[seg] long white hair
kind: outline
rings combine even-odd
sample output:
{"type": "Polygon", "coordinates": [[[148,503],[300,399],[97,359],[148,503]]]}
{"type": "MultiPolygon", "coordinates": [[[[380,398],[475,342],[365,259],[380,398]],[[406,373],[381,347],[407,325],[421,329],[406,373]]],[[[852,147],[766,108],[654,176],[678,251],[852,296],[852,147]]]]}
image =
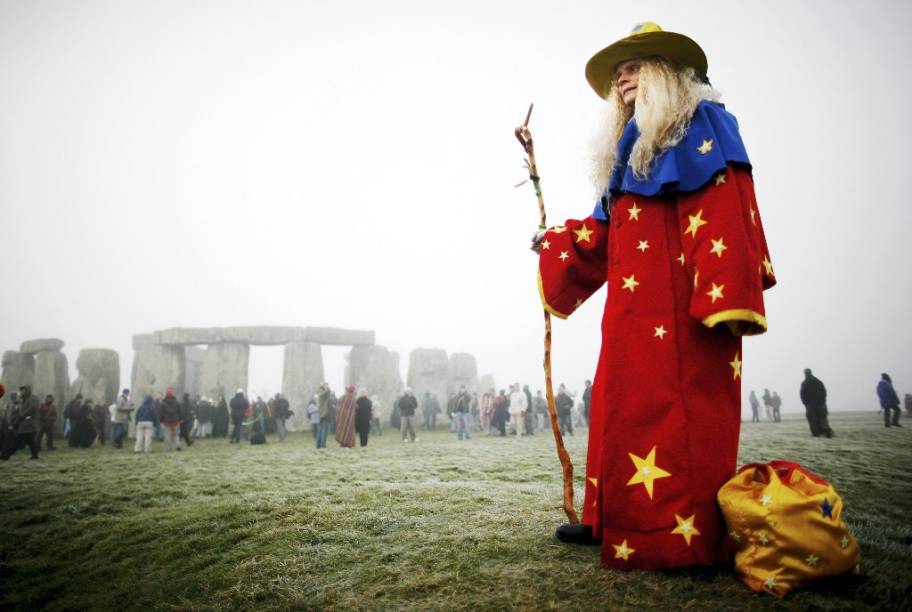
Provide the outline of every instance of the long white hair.
{"type": "Polygon", "coordinates": [[[629,120],[634,118],[641,134],[633,147],[628,163],[639,180],[648,177],[653,162],[657,155],[678,143],[684,137],[695,109],[701,100],[719,101],[721,94],[711,86],[698,80],[692,68],[676,69],[664,59],[654,57],[641,59],[637,93],[634,107],[624,105],[617,87],[613,86],[606,101],[607,109],[602,125],[592,143],[592,179],[599,197],[608,184],[615,167],[618,140],[629,120]]]}

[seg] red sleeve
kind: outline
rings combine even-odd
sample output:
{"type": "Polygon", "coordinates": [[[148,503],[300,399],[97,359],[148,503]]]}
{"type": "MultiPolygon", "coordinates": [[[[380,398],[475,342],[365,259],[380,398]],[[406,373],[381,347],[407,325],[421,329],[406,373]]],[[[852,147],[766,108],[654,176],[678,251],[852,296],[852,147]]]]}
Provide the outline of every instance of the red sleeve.
{"type": "Polygon", "coordinates": [[[557,317],[566,318],[607,281],[607,262],[608,224],[590,217],[581,221],[568,220],[565,225],[552,228],[546,231],[541,244],[539,267],[539,290],[544,308],[557,317]]]}
{"type": "Polygon", "coordinates": [[[752,178],[747,168],[729,165],[724,173],[719,174],[699,191],[678,195],[678,211],[685,261],[694,283],[689,313],[710,328],[723,323],[737,336],[765,333],[767,327],[762,292],[776,283],[754,193],[752,178]]]}

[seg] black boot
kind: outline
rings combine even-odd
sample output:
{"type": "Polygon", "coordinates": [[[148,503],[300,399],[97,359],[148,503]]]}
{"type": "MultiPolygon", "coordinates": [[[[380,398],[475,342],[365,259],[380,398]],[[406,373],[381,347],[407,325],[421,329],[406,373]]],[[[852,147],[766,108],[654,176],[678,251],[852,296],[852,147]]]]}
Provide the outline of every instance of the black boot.
{"type": "Polygon", "coordinates": [[[555,535],[559,541],[570,544],[589,545],[601,545],[601,540],[593,537],[591,526],[580,524],[563,524],[557,528],[555,535]]]}

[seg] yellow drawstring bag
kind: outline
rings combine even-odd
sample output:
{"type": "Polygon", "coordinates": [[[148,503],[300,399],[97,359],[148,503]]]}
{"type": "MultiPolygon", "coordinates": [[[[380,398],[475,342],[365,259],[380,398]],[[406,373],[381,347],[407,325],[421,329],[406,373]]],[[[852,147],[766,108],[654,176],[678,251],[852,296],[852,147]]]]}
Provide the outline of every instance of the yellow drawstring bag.
{"type": "Polygon", "coordinates": [[[729,538],[736,549],[735,560],[736,572],[751,589],[766,592],[779,597],[816,579],[840,575],[856,570],[860,560],[860,547],[842,519],[843,502],[831,484],[796,463],[774,460],[768,464],[750,464],[743,467],[718,491],[717,498],[727,524],[729,538]]]}

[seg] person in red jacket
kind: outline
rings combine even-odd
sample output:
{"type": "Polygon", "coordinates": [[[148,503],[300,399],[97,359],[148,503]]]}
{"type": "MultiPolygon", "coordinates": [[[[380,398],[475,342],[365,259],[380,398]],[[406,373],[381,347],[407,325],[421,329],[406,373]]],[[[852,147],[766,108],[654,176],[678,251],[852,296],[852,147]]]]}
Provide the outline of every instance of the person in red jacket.
{"type": "Polygon", "coordinates": [[[597,94],[608,102],[609,118],[594,172],[599,196],[593,215],[542,231],[532,242],[539,254],[540,292],[545,309],[564,319],[607,282],[607,296],[602,323],[602,345],[591,393],[590,423],[582,525],[560,526],[556,536],[566,542],[601,543],[602,564],[617,569],[652,569],[711,564],[724,559],[726,531],[716,501],[717,490],[735,473],[740,423],[742,336],[766,332],[762,291],[776,283],[754,193],[750,163],[735,118],[718,102],[719,94],[708,83],[706,58],[696,41],[645,22],[626,37],[596,54],[587,64],[586,77],[597,94]]]}

